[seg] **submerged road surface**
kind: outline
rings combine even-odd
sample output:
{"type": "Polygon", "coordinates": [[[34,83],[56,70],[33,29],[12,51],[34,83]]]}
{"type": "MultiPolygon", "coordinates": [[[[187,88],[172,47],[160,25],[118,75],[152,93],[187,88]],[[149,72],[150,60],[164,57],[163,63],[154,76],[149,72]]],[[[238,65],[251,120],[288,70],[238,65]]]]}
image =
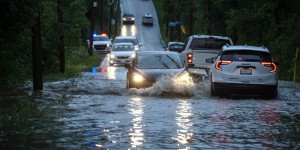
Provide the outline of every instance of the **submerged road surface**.
{"type": "MultiPolygon", "coordinates": [[[[94,72],[84,72],[78,77],[63,81],[44,83],[44,91],[32,93],[31,86],[16,91],[0,92],[0,111],[1,115],[0,132],[0,149],[113,149],[212,149],[300,149],[300,84],[286,81],[279,81],[279,96],[276,100],[255,99],[249,98],[237,99],[213,97],[209,96],[209,84],[205,82],[195,84],[191,83],[175,83],[171,80],[160,80],[152,87],[145,89],[125,89],[125,82],[127,70],[122,66],[108,66],[106,58],[94,72]]],[[[143,44],[143,50],[161,48],[160,40],[157,31],[157,23],[152,27],[143,27],[137,19],[136,25],[126,25],[126,31],[135,31],[139,39],[143,44]]],[[[133,11],[137,17],[145,13],[154,13],[151,1],[129,0],[122,0],[123,11],[133,11]]]]}

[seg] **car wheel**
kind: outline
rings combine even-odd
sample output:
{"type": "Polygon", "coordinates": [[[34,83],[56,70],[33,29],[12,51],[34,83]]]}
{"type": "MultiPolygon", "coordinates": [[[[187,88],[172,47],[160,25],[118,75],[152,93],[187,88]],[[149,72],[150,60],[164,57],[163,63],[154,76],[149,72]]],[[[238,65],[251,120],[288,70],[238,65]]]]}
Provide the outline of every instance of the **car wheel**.
{"type": "Polygon", "coordinates": [[[271,91],[273,92],[269,92],[265,95],[264,96],[265,98],[270,99],[276,99],[278,96],[278,89],[274,89],[274,90],[271,91]]]}

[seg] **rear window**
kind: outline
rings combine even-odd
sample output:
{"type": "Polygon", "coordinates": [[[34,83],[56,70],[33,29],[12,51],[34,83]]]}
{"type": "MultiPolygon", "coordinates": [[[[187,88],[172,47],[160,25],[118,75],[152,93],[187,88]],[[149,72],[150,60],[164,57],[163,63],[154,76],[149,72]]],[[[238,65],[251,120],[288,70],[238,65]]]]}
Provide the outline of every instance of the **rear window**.
{"type": "Polygon", "coordinates": [[[137,56],[136,67],[140,69],[174,69],[183,68],[183,63],[179,54],[141,54],[137,56]]]}
{"type": "Polygon", "coordinates": [[[190,48],[194,50],[199,50],[216,49],[221,49],[224,45],[228,44],[231,45],[230,41],[228,40],[223,39],[209,38],[194,38],[191,44],[190,48]]]}
{"type": "Polygon", "coordinates": [[[272,60],[270,53],[256,51],[246,50],[236,50],[232,51],[227,51],[223,52],[221,59],[224,60],[238,61],[253,62],[271,62],[272,60]]]}

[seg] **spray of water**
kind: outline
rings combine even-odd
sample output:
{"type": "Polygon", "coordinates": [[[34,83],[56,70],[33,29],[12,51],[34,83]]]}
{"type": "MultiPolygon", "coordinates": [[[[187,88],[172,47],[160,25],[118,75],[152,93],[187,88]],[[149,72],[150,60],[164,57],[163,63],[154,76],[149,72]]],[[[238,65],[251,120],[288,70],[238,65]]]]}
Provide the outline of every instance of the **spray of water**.
{"type": "Polygon", "coordinates": [[[145,95],[151,95],[158,96],[164,94],[176,94],[188,96],[201,98],[206,97],[210,95],[210,87],[208,83],[210,83],[208,81],[204,81],[195,83],[191,77],[185,78],[186,79],[181,78],[181,76],[169,74],[165,74],[161,76],[160,76],[157,80],[152,87],[141,89],[131,89],[127,92],[130,94],[145,95]]]}

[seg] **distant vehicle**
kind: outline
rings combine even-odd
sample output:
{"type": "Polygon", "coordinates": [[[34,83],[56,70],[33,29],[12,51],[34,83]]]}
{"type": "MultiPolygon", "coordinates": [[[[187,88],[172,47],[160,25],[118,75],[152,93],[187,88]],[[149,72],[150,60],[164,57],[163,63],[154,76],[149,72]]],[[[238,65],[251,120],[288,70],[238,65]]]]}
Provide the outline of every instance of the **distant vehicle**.
{"type": "MultiPolygon", "coordinates": [[[[93,50],[98,52],[102,52],[106,53],[109,52],[109,47],[112,43],[108,36],[106,34],[96,35],[97,34],[93,35],[93,50]]],[[[87,39],[88,46],[89,48],[90,44],[89,39],[88,41],[87,39]]]]}
{"type": "Polygon", "coordinates": [[[119,36],[115,37],[115,38],[113,42],[113,44],[120,43],[131,43],[135,46],[135,50],[140,50],[140,48],[142,45],[142,43],[139,43],[138,39],[136,38],[138,37],[132,36],[119,36]]]}
{"type": "Polygon", "coordinates": [[[114,66],[114,64],[123,64],[121,65],[127,64],[131,64],[133,59],[135,56],[135,49],[133,44],[131,43],[115,43],[117,44],[113,44],[109,55],[109,60],[110,66],[114,66]]]}
{"type": "Polygon", "coordinates": [[[187,41],[186,41],[182,51],[181,55],[186,63],[187,64],[194,64],[194,68],[189,68],[188,70],[194,78],[194,79],[198,78],[200,80],[208,76],[208,72],[211,64],[206,62],[206,58],[216,57],[221,50],[222,46],[227,45],[225,44],[233,45],[231,38],[222,36],[204,35],[193,35],[189,37],[188,37],[187,41]]]}
{"type": "Polygon", "coordinates": [[[182,42],[169,42],[166,48],[166,51],[172,51],[179,52],[179,53],[183,51],[184,43],[182,42]]]}
{"type": "Polygon", "coordinates": [[[145,14],[142,19],[142,24],[145,25],[153,25],[153,16],[149,14],[145,14]]]}
{"type": "Polygon", "coordinates": [[[134,24],[135,20],[135,18],[133,14],[125,13],[123,16],[123,24],[134,24]]]}
{"type": "Polygon", "coordinates": [[[209,78],[211,82],[211,91],[212,95],[225,95],[229,94],[246,95],[254,95],[265,96],[271,98],[276,98],[278,91],[278,83],[277,66],[272,57],[268,49],[264,47],[250,46],[231,46],[227,45],[223,46],[222,50],[219,55],[215,58],[210,58],[206,59],[206,62],[213,63],[210,68],[210,74],[209,78]]]}
{"type": "Polygon", "coordinates": [[[137,51],[136,56],[133,61],[132,65],[126,64],[124,67],[128,69],[126,81],[126,88],[142,88],[151,87],[156,81],[160,76],[167,73],[177,75],[183,80],[183,82],[189,78],[189,74],[186,72],[184,63],[182,59],[179,54],[180,53],[175,52],[161,51],[137,51]]]}

